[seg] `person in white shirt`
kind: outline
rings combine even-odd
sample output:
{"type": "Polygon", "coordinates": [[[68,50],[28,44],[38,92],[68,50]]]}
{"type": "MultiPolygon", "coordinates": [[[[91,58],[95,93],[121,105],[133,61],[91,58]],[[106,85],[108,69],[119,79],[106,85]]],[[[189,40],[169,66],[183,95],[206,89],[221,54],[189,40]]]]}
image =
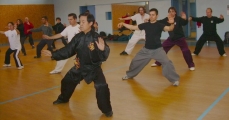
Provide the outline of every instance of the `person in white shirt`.
{"type": "Polygon", "coordinates": [[[8,29],[10,30],[3,32],[5,31],[0,31],[1,34],[5,34],[8,38],[10,47],[6,52],[5,57],[5,61],[3,66],[5,67],[9,67],[11,66],[10,61],[10,56],[13,52],[14,54],[14,58],[16,65],[18,69],[23,69],[24,67],[19,58],[18,55],[21,49],[20,37],[20,33],[17,29],[16,23],[15,26],[13,22],[9,22],[8,25],[8,29]]]}
{"type": "MultiPolygon", "coordinates": [[[[143,30],[135,30],[134,34],[133,35],[129,41],[126,47],[125,51],[121,52],[120,55],[127,55],[131,54],[132,51],[135,46],[139,40],[144,39],[145,39],[145,31],[143,30]]],[[[118,18],[121,20],[131,20],[136,21],[137,25],[144,23],[145,21],[149,19],[149,15],[145,13],[147,12],[146,11],[144,7],[139,7],[138,10],[139,13],[134,15],[134,16],[123,18],[118,18]]]]}
{"type": "MultiPolygon", "coordinates": [[[[44,40],[45,39],[49,39],[50,40],[59,38],[64,37],[66,37],[67,35],[68,39],[68,44],[76,34],[80,32],[80,28],[79,30],[80,25],[77,22],[77,18],[76,14],[72,13],[71,12],[68,16],[68,20],[70,25],[65,28],[62,32],[53,36],[51,36],[43,35],[44,40]]],[[[64,66],[68,60],[69,59],[67,59],[58,61],[57,62],[55,69],[50,72],[50,74],[56,74],[61,72],[64,67],[64,66]]]]}

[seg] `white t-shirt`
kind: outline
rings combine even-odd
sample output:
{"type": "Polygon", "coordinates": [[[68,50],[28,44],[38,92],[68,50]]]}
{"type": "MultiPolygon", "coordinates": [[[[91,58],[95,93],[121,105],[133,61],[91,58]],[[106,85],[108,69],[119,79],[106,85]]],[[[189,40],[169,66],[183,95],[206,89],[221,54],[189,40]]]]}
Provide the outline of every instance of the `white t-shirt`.
{"type": "Polygon", "coordinates": [[[80,28],[79,30],[80,25],[78,23],[77,25],[73,27],[72,25],[67,26],[64,30],[60,33],[61,35],[66,37],[67,35],[68,39],[68,43],[71,41],[74,36],[80,32],[80,28]]]}
{"type": "Polygon", "coordinates": [[[21,50],[20,35],[21,34],[18,34],[16,30],[9,30],[5,32],[6,38],[7,36],[9,41],[10,47],[10,49],[15,50],[16,49],[21,50]]]}
{"type": "MultiPolygon", "coordinates": [[[[142,17],[140,13],[137,13],[139,14],[135,14],[134,16],[131,16],[131,19],[134,21],[136,21],[137,25],[144,23],[145,18],[146,19],[149,19],[149,15],[145,13],[143,17],[142,17]]],[[[145,35],[145,31],[143,30],[135,30],[134,34],[143,35],[145,35]]]]}

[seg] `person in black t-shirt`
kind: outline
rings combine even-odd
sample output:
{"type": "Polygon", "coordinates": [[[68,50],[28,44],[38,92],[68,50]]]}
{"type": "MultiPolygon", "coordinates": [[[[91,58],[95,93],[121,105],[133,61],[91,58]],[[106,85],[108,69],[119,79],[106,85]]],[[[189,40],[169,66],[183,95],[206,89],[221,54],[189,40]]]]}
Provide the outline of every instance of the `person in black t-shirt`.
{"type": "Polygon", "coordinates": [[[219,18],[212,16],[212,10],[211,8],[207,8],[206,11],[206,15],[208,16],[198,17],[200,18],[190,16],[189,19],[191,21],[199,22],[203,24],[203,33],[199,39],[196,44],[196,46],[195,50],[192,55],[198,55],[200,52],[203,46],[207,40],[214,40],[216,43],[218,51],[220,55],[225,57],[226,56],[224,48],[224,44],[222,40],[217,33],[216,28],[216,24],[222,23],[224,20],[223,14],[222,16],[221,14],[219,18]]]}
{"type": "Polygon", "coordinates": [[[123,23],[119,23],[118,26],[119,28],[123,26],[124,26],[129,29],[134,30],[145,30],[146,36],[146,40],[144,48],[141,49],[133,59],[130,65],[129,69],[126,73],[126,74],[122,79],[124,80],[132,78],[138,75],[141,71],[151,60],[152,59],[154,59],[158,61],[162,64],[163,68],[162,73],[163,71],[163,75],[175,86],[179,86],[179,76],[175,71],[175,69],[172,63],[168,58],[165,52],[162,47],[161,41],[160,39],[162,31],[172,31],[174,28],[174,19],[169,16],[168,15],[169,21],[167,21],[171,24],[170,26],[166,26],[163,24],[157,21],[158,14],[158,10],[154,8],[153,7],[150,11],[150,22],[143,23],[137,26],[130,25],[123,23]]]}
{"type": "MultiPolygon", "coordinates": [[[[179,46],[183,54],[183,56],[190,70],[195,70],[195,65],[192,58],[191,52],[188,47],[183,30],[182,26],[183,26],[187,25],[188,21],[186,18],[186,14],[183,12],[181,13],[181,17],[176,14],[177,13],[175,8],[174,7],[170,7],[168,10],[168,12],[174,19],[175,26],[173,31],[169,31],[169,37],[163,42],[162,46],[166,53],[175,45],[179,46]]],[[[162,23],[166,25],[170,24],[166,21],[168,21],[168,17],[158,21],[162,23]]],[[[153,67],[162,65],[157,61],[151,65],[153,67]]]]}

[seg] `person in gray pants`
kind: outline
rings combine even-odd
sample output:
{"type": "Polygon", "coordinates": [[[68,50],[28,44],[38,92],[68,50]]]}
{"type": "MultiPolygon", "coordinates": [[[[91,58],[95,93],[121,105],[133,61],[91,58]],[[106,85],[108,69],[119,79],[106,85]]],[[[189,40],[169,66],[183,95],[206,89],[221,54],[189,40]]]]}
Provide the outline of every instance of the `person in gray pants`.
{"type": "MultiPolygon", "coordinates": [[[[41,32],[42,30],[43,34],[44,35],[52,36],[52,32],[53,30],[52,25],[48,23],[48,18],[47,16],[43,16],[42,19],[42,21],[43,25],[38,28],[34,28],[27,31],[30,32],[28,31],[33,32],[41,32]]],[[[41,56],[41,51],[46,44],[48,45],[48,50],[52,52],[53,52],[53,50],[52,46],[53,40],[42,39],[38,44],[37,47],[37,55],[33,57],[36,58],[40,58],[41,56]]]]}
{"type": "Polygon", "coordinates": [[[174,18],[170,16],[168,16],[168,23],[172,24],[169,26],[165,26],[164,24],[157,22],[158,12],[157,8],[152,8],[150,11],[150,18],[149,22],[143,23],[137,26],[130,25],[123,23],[119,23],[118,26],[119,28],[123,26],[124,26],[129,29],[134,30],[145,30],[146,34],[146,40],[144,48],[141,49],[133,59],[130,65],[129,69],[126,73],[126,75],[121,79],[125,80],[137,76],[141,71],[151,60],[152,59],[154,59],[158,61],[162,64],[162,69],[163,74],[174,86],[178,86],[179,84],[179,76],[176,72],[172,62],[169,60],[165,52],[162,47],[161,41],[160,39],[162,31],[172,31],[174,28],[174,18]]]}

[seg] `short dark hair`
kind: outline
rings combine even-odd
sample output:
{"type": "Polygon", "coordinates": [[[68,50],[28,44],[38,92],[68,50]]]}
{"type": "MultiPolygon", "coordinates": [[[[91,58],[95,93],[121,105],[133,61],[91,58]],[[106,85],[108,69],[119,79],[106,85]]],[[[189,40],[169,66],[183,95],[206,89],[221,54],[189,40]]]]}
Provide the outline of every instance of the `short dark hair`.
{"type": "Polygon", "coordinates": [[[62,18],[58,17],[55,19],[61,21],[61,19],[62,18]]]}
{"type": "Polygon", "coordinates": [[[152,10],[151,8],[149,12],[155,11],[156,15],[158,15],[158,10],[156,8],[152,8],[152,10]]]}
{"type": "Polygon", "coordinates": [[[72,16],[74,19],[77,19],[77,15],[75,13],[72,13],[68,14],[68,17],[72,16]]]}
{"type": "Polygon", "coordinates": [[[46,16],[41,17],[44,18],[46,20],[48,20],[48,17],[46,16]]]}
{"type": "Polygon", "coordinates": [[[174,7],[170,7],[168,10],[168,14],[170,10],[174,10],[177,14],[176,8],[174,7]]]}
{"type": "Polygon", "coordinates": [[[212,13],[212,8],[208,7],[210,8],[208,8],[205,10],[209,9],[212,13]]]}
{"type": "Polygon", "coordinates": [[[23,21],[21,19],[17,19],[18,22],[19,20],[20,24],[23,24],[23,21]]]}
{"type": "Polygon", "coordinates": [[[94,29],[94,26],[93,26],[95,22],[95,19],[93,15],[91,14],[86,13],[82,13],[81,15],[80,13],[80,17],[85,16],[87,17],[87,21],[88,23],[92,22],[93,23],[91,27],[94,29]]]}
{"type": "Polygon", "coordinates": [[[88,10],[86,10],[85,13],[90,13],[90,11],[88,10]]]}
{"type": "Polygon", "coordinates": [[[138,13],[142,7],[143,10],[145,14],[146,12],[146,11],[145,7],[141,6],[138,8],[138,13]]]}
{"type": "Polygon", "coordinates": [[[14,26],[14,23],[12,22],[8,22],[8,24],[10,24],[14,26]]]}

